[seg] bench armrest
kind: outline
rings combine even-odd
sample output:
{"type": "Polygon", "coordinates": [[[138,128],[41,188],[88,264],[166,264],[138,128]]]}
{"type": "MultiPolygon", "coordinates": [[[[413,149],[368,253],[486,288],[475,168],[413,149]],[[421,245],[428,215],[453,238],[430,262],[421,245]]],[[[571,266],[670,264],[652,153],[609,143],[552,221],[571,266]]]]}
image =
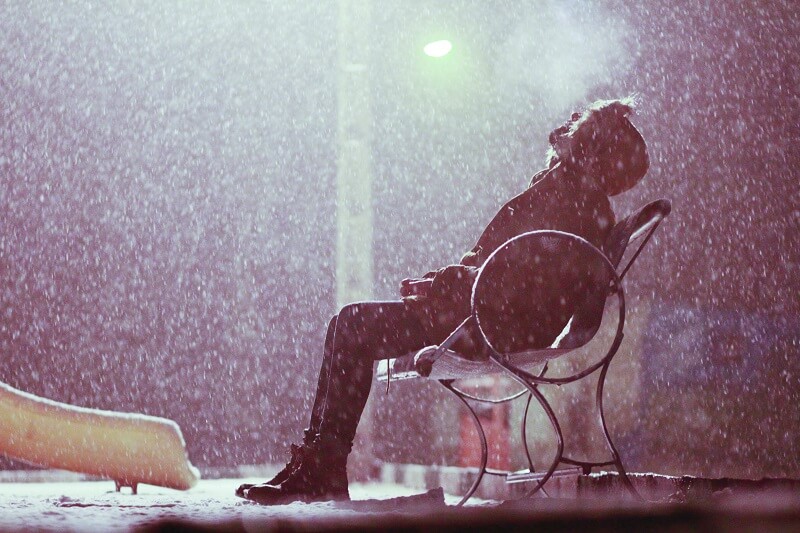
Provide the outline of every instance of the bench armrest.
{"type": "Polygon", "coordinates": [[[561,344],[572,346],[570,341],[580,337],[583,343],[587,342],[598,328],[609,287],[616,278],[615,269],[603,252],[579,236],[554,230],[540,230],[522,234],[509,240],[491,254],[481,269],[473,287],[472,302],[473,317],[486,343],[499,355],[549,348],[563,331],[571,319],[584,305],[590,295],[594,296],[591,312],[596,318],[591,325],[593,329],[590,335],[585,335],[586,323],[572,321],[568,336],[573,339],[560,339],[561,344]]]}

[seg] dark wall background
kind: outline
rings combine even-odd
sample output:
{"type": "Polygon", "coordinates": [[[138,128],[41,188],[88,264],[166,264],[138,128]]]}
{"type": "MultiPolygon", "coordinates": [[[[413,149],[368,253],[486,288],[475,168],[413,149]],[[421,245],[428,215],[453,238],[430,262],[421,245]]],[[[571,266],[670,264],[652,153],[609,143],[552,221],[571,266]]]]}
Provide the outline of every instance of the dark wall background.
{"type": "MultiPolygon", "coordinates": [[[[143,412],[175,419],[183,428],[192,461],[202,466],[276,461],[307,422],[325,324],[334,310],[337,13],[335,2],[171,3],[15,2],[0,9],[0,380],[31,393],[90,407],[143,412]]],[[[635,469],[706,475],[800,475],[800,399],[798,265],[798,51],[798,14],[792,2],[696,3],[397,2],[374,2],[372,64],[376,297],[394,297],[398,280],[457,260],[503,201],[520,191],[542,164],[547,132],[585,102],[638,92],[643,103],[636,121],[650,144],[652,167],[646,181],[613,202],[619,216],[658,196],[672,199],[674,212],[627,280],[631,310],[643,323],[642,342],[631,346],[609,379],[621,389],[634,379],[636,394],[619,396],[619,409],[637,415],[616,430],[635,469]],[[443,32],[457,44],[446,65],[418,58],[418,47],[443,32]]],[[[385,460],[424,461],[452,453],[452,438],[429,427],[454,406],[426,385],[403,385],[377,403],[376,420],[393,439],[381,439],[375,451],[385,460]],[[411,410],[418,428],[398,427],[391,422],[399,410],[411,410]],[[431,404],[414,407],[421,390],[431,391],[431,404]]]]}

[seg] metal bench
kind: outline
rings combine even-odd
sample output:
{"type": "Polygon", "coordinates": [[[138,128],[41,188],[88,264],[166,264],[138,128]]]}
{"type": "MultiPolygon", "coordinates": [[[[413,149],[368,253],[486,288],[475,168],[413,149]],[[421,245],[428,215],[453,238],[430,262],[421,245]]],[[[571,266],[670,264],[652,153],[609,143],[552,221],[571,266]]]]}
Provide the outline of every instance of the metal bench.
{"type": "Polygon", "coordinates": [[[562,463],[577,472],[590,473],[593,467],[614,466],[628,490],[638,497],[609,434],[603,408],[603,390],[608,368],[622,341],[625,322],[625,301],[622,280],[663,219],[670,213],[671,205],[668,200],[658,200],[648,204],[615,225],[601,250],[578,236],[551,230],[536,231],[520,235],[508,241],[492,253],[482,267],[473,285],[472,312],[441,345],[427,347],[413,353],[379,362],[376,378],[385,383],[419,378],[436,380],[459,398],[468,409],[476,425],[481,442],[481,462],[477,477],[458,505],[463,505],[474,493],[485,474],[505,476],[508,483],[536,481],[528,496],[540,490],[562,463]],[[564,455],[564,438],[556,414],[538,388],[547,385],[562,385],[580,380],[599,371],[596,393],[599,422],[611,455],[611,460],[598,462],[580,461],[564,455]],[[519,472],[501,471],[487,468],[488,446],[481,422],[468,400],[497,404],[511,401],[526,396],[527,402],[521,423],[522,438],[529,469],[519,472]],[[526,334],[524,319],[532,319],[530,301],[536,299],[537,291],[577,281],[589,287],[565,327],[551,345],[541,348],[526,334]],[[576,373],[564,377],[547,376],[547,362],[586,345],[599,330],[608,298],[614,298],[618,301],[616,334],[604,355],[576,373]],[[542,406],[556,434],[557,452],[547,472],[535,472],[526,437],[528,409],[533,398],[542,406]],[[525,387],[515,394],[499,399],[480,398],[457,388],[455,380],[504,373],[525,387]],[[453,350],[458,340],[476,330],[487,358],[471,359],[453,350]],[[627,252],[630,243],[639,243],[627,252]],[[620,267],[624,256],[629,259],[620,267]]]}

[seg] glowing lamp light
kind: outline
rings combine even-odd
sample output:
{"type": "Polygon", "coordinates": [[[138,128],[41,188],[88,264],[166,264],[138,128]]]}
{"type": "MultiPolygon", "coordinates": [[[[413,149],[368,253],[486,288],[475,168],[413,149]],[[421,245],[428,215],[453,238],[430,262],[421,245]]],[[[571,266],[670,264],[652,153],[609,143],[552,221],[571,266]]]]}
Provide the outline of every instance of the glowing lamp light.
{"type": "Polygon", "coordinates": [[[452,43],[447,40],[440,40],[429,43],[424,46],[423,51],[426,55],[436,58],[442,57],[448,54],[452,49],[452,43]]]}

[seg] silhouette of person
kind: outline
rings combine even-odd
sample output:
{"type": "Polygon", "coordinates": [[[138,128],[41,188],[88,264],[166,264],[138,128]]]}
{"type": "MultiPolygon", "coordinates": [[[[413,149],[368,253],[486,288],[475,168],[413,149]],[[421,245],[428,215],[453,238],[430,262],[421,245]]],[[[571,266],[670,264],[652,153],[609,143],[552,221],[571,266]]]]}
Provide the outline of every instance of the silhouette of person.
{"type": "MultiPolygon", "coordinates": [[[[347,500],[349,496],[346,466],[358,424],[371,388],[373,361],[405,354],[442,341],[469,315],[472,284],[481,266],[493,251],[509,239],[525,232],[543,229],[557,230],[578,235],[599,248],[616,221],[609,198],[633,187],[647,172],[649,161],[645,141],[628,118],[634,108],[634,99],[597,101],[550,133],[546,168],[534,175],[527,189],[506,203],[483,231],[473,249],[466,253],[459,262],[429,273],[421,278],[402,280],[400,291],[402,299],[395,301],[370,301],[347,304],[330,320],[323,351],[323,359],[309,425],[301,445],[291,445],[291,460],[273,479],[259,485],[241,485],[236,494],[263,504],[279,504],[297,501],[347,500]]],[[[543,347],[549,346],[563,328],[574,310],[570,306],[581,296],[567,287],[556,287],[559,298],[565,308],[556,318],[532,325],[532,334],[543,347]]],[[[469,335],[456,348],[471,358],[484,356],[473,336],[469,335]]]]}

